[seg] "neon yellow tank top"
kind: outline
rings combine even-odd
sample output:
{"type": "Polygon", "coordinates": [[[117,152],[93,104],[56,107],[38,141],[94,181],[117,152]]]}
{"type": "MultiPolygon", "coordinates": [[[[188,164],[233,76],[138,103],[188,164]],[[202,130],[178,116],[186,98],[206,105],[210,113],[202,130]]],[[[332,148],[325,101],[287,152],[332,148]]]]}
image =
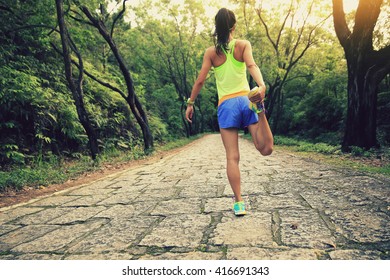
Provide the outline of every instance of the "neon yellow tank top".
{"type": "Polygon", "coordinates": [[[228,52],[222,49],[226,56],[226,61],[221,65],[217,67],[214,67],[214,73],[215,73],[218,96],[219,99],[227,95],[233,94],[245,91],[249,92],[250,88],[247,79],[246,70],[246,66],[244,62],[237,61],[233,55],[236,41],[235,39],[228,43],[228,52]]]}

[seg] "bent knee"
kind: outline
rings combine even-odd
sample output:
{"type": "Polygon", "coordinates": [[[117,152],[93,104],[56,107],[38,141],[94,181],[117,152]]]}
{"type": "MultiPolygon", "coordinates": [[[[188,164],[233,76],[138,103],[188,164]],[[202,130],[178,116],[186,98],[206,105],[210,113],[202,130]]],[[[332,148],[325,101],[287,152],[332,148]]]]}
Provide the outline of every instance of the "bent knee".
{"type": "Polygon", "coordinates": [[[265,147],[258,148],[258,151],[262,154],[260,155],[267,156],[271,155],[273,151],[273,147],[271,146],[263,146],[265,147]]]}

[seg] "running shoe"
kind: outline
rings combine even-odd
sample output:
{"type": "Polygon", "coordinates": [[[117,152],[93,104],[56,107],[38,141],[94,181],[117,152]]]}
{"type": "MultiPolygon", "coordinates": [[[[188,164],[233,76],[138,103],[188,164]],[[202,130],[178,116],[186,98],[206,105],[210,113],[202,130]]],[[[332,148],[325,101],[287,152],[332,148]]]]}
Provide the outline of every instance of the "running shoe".
{"type": "Polygon", "coordinates": [[[240,201],[235,203],[234,203],[233,207],[234,213],[236,216],[242,216],[246,214],[245,205],[244,201],[240,201]]]}

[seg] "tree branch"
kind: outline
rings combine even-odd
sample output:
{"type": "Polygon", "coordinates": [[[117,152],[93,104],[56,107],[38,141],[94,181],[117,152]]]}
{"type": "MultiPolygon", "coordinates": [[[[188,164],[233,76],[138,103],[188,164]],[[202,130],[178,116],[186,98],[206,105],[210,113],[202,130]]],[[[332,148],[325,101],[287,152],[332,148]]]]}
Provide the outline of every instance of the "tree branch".
{"type": "Polygon", "coordinates": [[[312,76],[312,74],[307,74],[309,75],[300,75],[293,77],[290,78],[285,80],[286,83],[299,78],[307,78],[312,76]]]}
{"type": "Polygon", "coordinates": [[[332,0],[333,4],[333,15],[334,25],[336,33],[341,45],[345,48],[347,44],[350,39],[351,33],[350,29],[349,29],[346,21],[345,16],[343,5],[343,0],[332,0]]]}
{"type": "Polygon", "coordinates": [[[376,66],[375,71],[376,72],[374,76],[378,83],[388,74],[390,73],[390,45],[388,45],[380,50],[371,52],[366,59],[373,65],[376,66]]]}
{"type": "MultiPolygon", "coordinates": [[[[89,25],[92,26],[94,25],[89,22],[79,18],[70,14],[68,14],[69,17],[74,20],[83,24],[89,25]]],[[[79,14],[72,10],[72,12],[76,13],[78,16],[79,14]]]]}
{"type": "Polygon", "coordinates": [[[292,11],[293,1],[291,1],[290,6],[290,7],[286,16],[283,22],[279,32],[278,35],[277,41],[276,42],[276,46],[279,46],[280,39],[282,34],[282,32],[284,28],[288,18],[290,15],[292,11]]]}
{"type": "Polygon", "coordinates": [[[76,55],[79,61],[79,67],[78,65],[79,73],[77,82],[77,86],[79,90],[79,92],[82,92],[83,77],[84,71],[84,67],[82,58],[80,53],[76,45],[72,39],[68,31],[69,30],[66,30],[66,34],[68,38],[69,44],[69,45],[72,50],[76,55]]]}
{"type": "MultiPolygon", "coordinates": [[[[124,98],[126,98],[126,96],[123,91],[118,88],[114,86],[109,83],[103,81],[99,79],[95,76],[89,72],[87,70],[83,69],[84,74],[93,80],[102,85],[118,93],[124,98]]],[[[63,53],[52,43],[50,43],[54,50],[62,56],[63,56],[63,53]]],[[[72,64],[73,64],[80,69],[80,65],[74,60],[73,59],[71,60],[72,64]]]]}
{"type": "Polygon", "coordinates": [[[390,45],[387,46],[377,51],[374,51],[372,57],[378,59],[382,61],[390,61],[390,45]]]}
{"type": "MultiPolygon", "coordinates": [[[[295,55],[296,51],[301,40],[302,35],[304,30],[306,26],[307,21],[311,13],[314,2],[315,1],[312,1],[308,12],[305,18],[301,28],[300,29],[296,42],[293,48],[291,57],[290,58],[290,65],[291,65],[295,55]]],[[[310,44],[310,40],[309,39],[307,45],[310,44]]],[[[314,29],[313,29],[311,33],[312,33],[314,29]]]]}
{"type": "MultiPolygon", "coordinates": [[[[110,89],[118,93],[122,96],[122,98],[126,99],[126,96],[124,92],[116,87],[111,85],[112,84],[103,81],[99,79],[95,76],[90,73],[86,70],[84,68],[84,72],[87,76],[101,85],[110,89]]],[[[78,68],[78,64],[75,61],[71,61],[77,66],[78,68]]]]}
{"type": "Polygon", "coordinates": [[[273,46],[277,54],[279,54],[278,47],[271,37],[269,31],[269,29],[263,18],[261,14],[262,9],[261,7],[257,9],[256,10],[257,14],[259,18],[265,29],[266,33],[266,35],[269,40],[273,46]]]}
{"type": "Polygon", "coordinates": [[[371,0],[369,1],[360,1],[356,12],[354,29],[353,30],[353,34],[360,38],[367,36],[372,38],[372,34],[379,16],[381,7],[383,0],[371,0]]]}
{"type": "Polygon", "coordinates": [[[117,21],[122,17],[125,12],[126,7],[125,5],[127,0],[124,0],[123,3],[122,10],[120,12],[114,19],[111,27],[110,36],[113,38],[114,29],[117,21]]]}

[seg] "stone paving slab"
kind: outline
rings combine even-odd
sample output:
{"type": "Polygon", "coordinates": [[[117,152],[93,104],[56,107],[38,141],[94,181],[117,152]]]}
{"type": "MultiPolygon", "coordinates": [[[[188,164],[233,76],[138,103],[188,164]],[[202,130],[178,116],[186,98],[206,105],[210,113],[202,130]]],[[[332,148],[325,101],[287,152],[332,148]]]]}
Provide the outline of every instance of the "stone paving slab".
{"type": "Polygon", "coordinates": [[[27,244],[32,241],[46,235],[55,230],[60,228],[59,226],[49,225],[30,225],[23,227],[19,228],[4,235],[0,236],[0,252],[6,252],[19,245],[27,244]]]}
{"type": "Polygon", "coordinates": [[[195,248],[199,246],[202,239],[204,230],[208,227],[211,221],[211,217],[206,215],[194,214],[185,214],[183,215],[178,215],[166,217],[160,224],[153,229],[151,233],[144,238],[140,243],[140,245],[145,246],[168,247],[178,247],[195,248]]]}
{"type": "Polygon", "coordinates": [[[202,210],[202,200],[198,198],[183,198],[179,199],[174,199],[163,201],[160,202],[153,210],[150,214],[153,215],[157,215],[168,216],[174,214],[176,215],[181,214],[201,214],[202,210]]]}
{"type": "Polygon", "coordinates": [[[32,213],[38,212],[44,209],[44,208],[21,207],[20,207],[16,207],[18,208],[13,208],[9,210],[2,212],[0,212],[0,224],[5,224],[11,221],[19,218],[32,213]]]}
{"type": "Polygon", "coordinates": [[[212,134],[197,140],[186,147],[161,159],[148,162],[96,181],[22,204],[0,209],[0,260],[154,260],[317,260],[375,260],[390,259],[390,178],[332,166],[277,150],[270,157],[261,157],[249,140],[240,139],[242,193],[248,207],[248,214],[243,217],[235,217],[232,212],[232,192],[227,179],[225,168],[226,159],[220,135],[212,134]]]}
{"type": "Polygon", "coordinates": [[[64,252],[65,248],[67,245],[91,231],[92,231],[102,225],[102,221],[97,221],[95,222],[82,224],[62,226],[57,229],[46,234],[38,238],[33,238],[32,241],[18,245],[17,247],[12,248],[11,252],[18,253],[50,252],[64,252]]]}
{"type": "Polygon", "coordinates": [[[73,254],[94,254],[107,252],[111,252],[117,254],[128,249],[133,243],[139,239],[149,231],[153,224],[157,223],[159,219],[156,217],[134,217],[126,219],[122,218],[113,220],[84,238],[79,242],[67,250],[68,253],[73,254]]]}
{"type": "Polygon", "coordinates": [[[271,215],[267,213],[251,213],[244,217],[237,218],[230,214],[225,213],[221,221],[217,226],[212,236],[211,243],[215,245],[251,246],[273,247],[275,243],[273,239],[271,227],[271,215]]]}
{"type": "Polygon", "coordinates": [[[308,249],[297,248],[287,249],[268,249],[252,247],[241,247],[237,248],[232,248],[228,250],[227,255],[227,259],[232,260],[317,260],[320,255],[321,255],[321,251],[314,250],[308,249]]]}
{"type": "Polygon", "coordinates": [[[40,225],[49,224],[49,222],[59,217],[71,212],[77,208],[63,208],[57,207],[59,208],[47,208],[39,212],[28,215],[26,215],[17,220],[16,222],[21,225],[33,225],[31,224],[40,225]]]}
{"type": "Polygon", "coordinates": [[[89,196],[82,196],[77,199],[71,201],[62,205],[64,207],[85,207],[94,206],[100,202],[106,199],[107,199],[107,195],[93,195],[89,196]]]}
{"type": "Polygon", "coordinates": [[[281,242],[283,245],[292,246],[290,247],[297,246],[303,248],[325,249],[335,245],[335,238],[325,222],[317,212],[313,210],[280,210],[279,213],[280,220],[281,242]]]}

